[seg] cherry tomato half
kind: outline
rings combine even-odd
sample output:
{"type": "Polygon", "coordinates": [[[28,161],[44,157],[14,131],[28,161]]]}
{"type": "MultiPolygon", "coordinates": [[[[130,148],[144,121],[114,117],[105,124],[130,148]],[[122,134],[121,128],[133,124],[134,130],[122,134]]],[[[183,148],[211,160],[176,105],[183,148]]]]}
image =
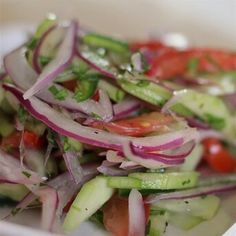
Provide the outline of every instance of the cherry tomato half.
{"type": "Polygon", "coordinates": [[[210,167],[214,170],[221,173],[227,173],[234,172],[236,169],[236,161],[233,156],[229,153],[219,140],[218,140],[214,138],[208,138],[204,140],[203,139],[204,151],[204,158],[210,167]]]}

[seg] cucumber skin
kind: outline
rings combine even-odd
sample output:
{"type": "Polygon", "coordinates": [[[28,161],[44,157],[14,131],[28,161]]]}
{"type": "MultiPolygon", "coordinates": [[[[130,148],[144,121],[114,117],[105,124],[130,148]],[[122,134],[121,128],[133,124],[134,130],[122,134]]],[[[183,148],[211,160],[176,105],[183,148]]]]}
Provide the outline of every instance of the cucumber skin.
{"type": "Polygon", "coordinates": [[[165,233],[166,227],[168,223],[168,214],[164,213],[163,215],[159,214],[155,215],[151,215],[150,218],[150,226],[148,234],[148,236],[161,236],[165,233]]]}
{"type": "Polygon", "coordinates": [[[74,230],[79,227],[80,224],[91,217],[96,211],[102,207],[104,203],[108,201],[114,193],[114,189],[108,187],[107,184],[107,178],[105,177],[99,176],[95,178],[86,183],[81,189],[76,198],[72,204],[67,214],[63,225],[63,229],[67,232],[73,231],[74,230]]]}
{"type": "Polygon", "coordinates": [[[152,204],[151,209],[151,210],[155,211],[162,210],[166,210],[177,213],[185,213],[195,217],[198,217],[204,220],[208,220],[212,218],[216,214],[220,204],[220,202],[219,198],[213,195],[208,195],[204,197],[201,197],[191,198],[180,200],[163,200],[155,204],[152,204]]]}
{"type": "Polygon", "coordinates": [[[132,188],[139,189],[141,188],[141,181],[139,179],[128,177],[108,177],[108,186],[113,188],[130,189],[134,189],[132,188]]]}
{"type": "Polygon", "coordinates": [[[196,172],[176,172],[174,173],[133,173],[128,176],[130,177],[139,179],[142,181],[141,188],[142,189],[161,189],[165,190],[172,189],[183,189],[193,187],[197,185],[198,181],[199,174],[196,172]]]}

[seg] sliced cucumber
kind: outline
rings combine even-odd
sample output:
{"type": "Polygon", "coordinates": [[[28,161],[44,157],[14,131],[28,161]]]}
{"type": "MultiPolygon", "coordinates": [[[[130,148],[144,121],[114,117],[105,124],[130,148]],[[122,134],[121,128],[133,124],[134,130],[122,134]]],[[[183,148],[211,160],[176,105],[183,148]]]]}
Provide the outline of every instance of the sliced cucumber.
{"type": "MultiPolygon", "coordinates": [[[[141,80],[129,79],[125,76],[117,80],[117,81],[122,89],[128,93],[138,98],[154,105],[161,106],[162,106],[171,98],[172,94],[170,91],[163,87],[157,84],[145,79],[141,80]]],[[[177,103],[179,104],[175,104],[172,108],[173,111],[185,116],[192,116],[193,114],[192,112],[181,104],[177,103]]]]}
{"type": "Polygon", "coordinates": [[[100,176],[91,180],[84,185],[81,189],[76,198],[72,204],[68,213],[66,216],[63,226],[64,230],[67,232],[72,231],[78,227],[84,221],[90,218],[96,211],[102,207],[104,203],[108,201],[111,197],[113,195],[114,191],[113,189],[107,186],[107,178],[105,177],[100,176]]]}
{"type": "Polygon", "coordinates": [[[162,209],[178,213],[184,213],[188,214],[192,216],[199,217],[206,220],[211,219],[216,213],[219,207],[220,203],[220,202],[219,198],[213,195],[207,195],[209,196],[202,197],[198,197],[189,199],[179,200],[163,200],[157,203],[152,205],[151,208],[153,210],[158,210],[162,209]]]}
{"type": "Polygon", "coordinates": [[[125,96],[125,92],[114,85],[104,80],[99,80],[98,84],[98,88],[102,89],[107,92],[108,95],[113,101],[118,102],[122,101],[123,100],[125,96]]]}
{"type": "Polygon", "coordinates": [[[108,177],[108,186],[113,188],[130,189],[134,188],[137,189],[141,189],[141,180],[135,178],[129,177],[108,177]]]}
{"type": "Polygon", "coordinates": [[[177,96],[179,96],[178,103],[178,104],[182,104],[182,105],[190,110],[198,117],[210,125],[214,128],[218,130],[222,130],[228,137],[235,137],[235,131],[232,127],[232,118],[230,113],[223,101],[219,98],[215,96],[210,95],[191,90],[183,90],[176,92],[177,96]]]}
{"type": "Polygon", "coordinates": [[[167,226],[168,224],[168,213],[167,215],[164,211],[162,215],[162,212],[161,214],[151,215],[150,218],[150,226],[148,236],[160,236],[164,234],[167,226]]]}
{"type": "Polygon", "coordinates": [[[147,80],[129,80],[125,78],[122,78],[117,81],[123,90],[132,95],[141,99],[154,105],[162,106],[171,97],[171,93],[166,89],[162,87],[147,80]]]}
{"type": "Polygon", "coordinates": [[[140,180],[141,180],[141,189],[160,189],[164,190],[173,189],[183,189],[192,187],[196,186],[198,182],[198,178],[199,174],[196,172],[175,172],[173,173],[131,173],[128,177],[136,178],[140,180]]]}
{"type": "Polygon", "coordinates": [[[203,221],[203,219],[199,217],[193,216],[190,215],[185,213],[181,213],[169,212],[168,221],[171,224],[177,227],[178,228],[185,230],[188,230],[194,227],[199,224],[203,221]]]}
{"type": "Polygon", "coordinates": [[[0,184],[0,196],[2,197],[11,199],[15,201],[19,201],[23,199],[23,197],[30,191],[23,185],[17,184],[3,183],[5,184],[0,184]]]}

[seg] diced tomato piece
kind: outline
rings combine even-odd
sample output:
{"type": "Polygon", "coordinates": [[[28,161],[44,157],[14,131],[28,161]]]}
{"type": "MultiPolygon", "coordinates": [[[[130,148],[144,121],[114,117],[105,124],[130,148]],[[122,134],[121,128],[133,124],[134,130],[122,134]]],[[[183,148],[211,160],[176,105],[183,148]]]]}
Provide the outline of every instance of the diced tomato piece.
{"type": "Polygon", "coordinates": [[[145,203],[144,206],[145,214],[146,224],[148,224],[150,213],[150,205],[145,203]]]}
{"type": "Polygon", "coordinates": [[[197,71],[202,72],[214,72],[234,70],[236,69],[236,54],[218,49],[192,48],[194,49],[190,49],[183,51],[179,51],[172,49],[166,50],[166,52],[154,58],[151,64],[150,69],[147,74],[152,77],[156,77],[159,79],[168,79],[175,76],[185,74],[187,71],[188,63],[191,58],[194,58],[200,60],[197,67],[197,71]]]}
{"type": "MultiPolygon", "coordinates": [[[[24,131],[23,136],[24,145],[29,148],[33,148],[38,149],[42,148],[44,144],[44,139],[41,137],[40,137],[34,133],[29,131],[24,131]]],[[[22,137],[22,133],[17,131],[16,131],[9,136],[2,139],[2,144],[1,142],[2,147],[7,148],[5,149],[14,148],[18,148],[20,144],[22,137]]]]}
{"type": "MultiPolygon", "coordinates": [[[[103,209],[103,220],[105,228],[115,236],[128,236],[129,228],[129,218],[128,203],[128,199],[119,197],[120,196],[113,196],[106,204],[103,209]]],[[[145,209],[146,225],[148,222],[150,212],[150,209],[149,204],[144,204],[145,209]]]]}
{"type": "Polygon", "coordinates": [[[105,228],[115,236],[128,236],[129,226],[129,221],[128,216],[129,218],[128,207],[128,200],[124,198],[121,198],[117,196],[113,196],[112,199],[107,202],[103,209],[103,220],[105,228]]]}
{"type": "Polygon", "coordinates": [[[219,140],[218,140],[214,138],[208,138],[204,140],[203,139],[204,151],[204,158],[210,167],[214,170],[221,173],[227,173],[234,172],[236,169],[236,161],[233,156],[229,153],[219,140]]]}
{"type": "Polygon", "coordinates": [[[36,134],[32,132],[26,131],[24,131],[23,137],[24,143],[27,147],[32,148],[39,149],[43,147],[44,146],[44,142],[45,140],[41,137],[40,137],[36,134]]]}
{"type": "Polygon", "coordinates": [[[100,97],[99,95],[99,91],[97,89],[91,99],[93,99],[95,101],[99,101],[100,97]]]}
{"type": "Polygon", "coordinates": [[[148,114],[144,114],[138,117],[121,120],[108,123],[97,121],[93,122],[91,125],[92,126],[99,129],[104,129],[110,131],[108,132],[116,133],[124,135],[133,136],[142,136],[148,133],[150,133],[156,131],[160,131],[164,127],[174,121],[173,117],[169,115],[165,115],[158,112],[153,112],[148,114]]]}
{"type": "Polygon", "coordinates": [[[77,80],[68,80],[70,81],[66,81],[62,83],[63,86],[69,90],[73,92],[74,92],[77,85],[77,80]]]}
{"type": "Polygon", "coordinates": [[[158,56],[154,59],[149,71],[148,71],[147,75],[151,76],[152,77],[156,77],[159,79],[167,79],[172,77],[176,75],[182,74],[186,69],[187,62],[189,57],[185,53],[176,51],[177,50],[172,49],[166,51],[162,54],[158,56]]]}

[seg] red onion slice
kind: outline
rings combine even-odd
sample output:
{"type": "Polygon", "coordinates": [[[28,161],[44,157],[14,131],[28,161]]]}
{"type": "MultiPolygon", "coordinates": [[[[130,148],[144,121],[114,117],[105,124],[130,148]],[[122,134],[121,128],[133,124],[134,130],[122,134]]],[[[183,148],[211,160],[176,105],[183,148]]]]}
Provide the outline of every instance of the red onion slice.
{"type": "Polygon", "coordinates": [[[141,105],[139,101],[139,100],[136,99],[131,97],[127,97],[122,101],[118,103],[113,106],[114,114],[114,118],[112,119],[120,119],[125,117],[126,118],[131,114],[138,110],[139,109],[141,105]]]}
{"type": "Polygon", "coordinates": [[[142,156],[146,158],[151,158],[156,159],[154,158],[162,157],[168,159],[182,159],[186,157],[191,153],[195,146],[195,143],[193,142],[189,142],[184,144],[183,144],[179,147],[175,149],[168,150],[168,153],[164,152],[151,152],[147,153],[143,152],[144,151],[134,147],[132,147],[132,149],[134,153],[142,156]]]}
{"type": "Polygon", "coordinates": [[[135,189],[132,189],[129,195],[129,200],[128,198],[129,206],[129,236],[145,236],[145,214],[144,205],[141,193],[139,193],[139,191],[135,189]]]}
{"type": "Polygon", "coordinates": [[[99,72],[105,76],[113,79],[116,79],[115,75],[112,73],[108,71],[103,68],[100,67],[90,60],[80,53],[78,49],[76,52],[76,54],[77,56],[86,63],[90,66],[95,70],[99,72]]]}
{"type": "Polygon", "coordinates": [[[119,156],[119,152],[111,150],[108,150],[106,153],[106,157],[107,161],[114,163],[121,163],[124,159],[124,157],[120,155],[119,156]]]}
{"type": "Polygon", "coordinates": [[[124,161],[120,164],[120,168],[127,170],[126,169],[128,170],[141,168],[139,167],[142,167],[136,163],[132,161],[124,161]]]}
{"type": "Polygon", "coordinates": [[[98,171],[103,174],[109,176],[126,176],[131,172],[121,169],[120,170],[116,163],[113,163],[106,160],[104,160],[101,165],[97,168],[98,171]]]}
{"type": "Polygon", "coordinates": [[[77,185],[80,182],[83,176],[83,172],[78,159],[78,153],[77,153],[73,151],[68,151],[63,154],[63,156],[64,160],[68,169],[68,170],[73,178],[73,179],[77,185]]]}
{"type": "Polygon", "coordinates": [[[6,216],[1,219],[2,220],[8,220],[11,216],[15,216],[14,215],[19,213],[25,209],[29,205],[38,198],[37,197],[36,195],[35,195],[31,192],[30,192],[8,213],[7,214],[6,216]]]}
{"type": "Polygon", "coordinates": [[[121,145],[123,141],[132,141],[132,145],[138,148],[150,151],[163,150],[172,148],[164,146],[167,143],[172,143],[172,140],[182,138],[183,142],[181,142],[179,146],[185,142],[189,141],[194,140],[199,136],[196,130],[191,128],[184,128],[183,130],[175,131],[161,135],[138,138],[136,138],[109,133],[105,131],[88,127],[83,126],[76,122],[64,116],[59,112],[55,110],[42,101],[34,97],[25,102],[22,98],[22,92],[14,86],[8,84],[4,84],[3,87],[7,90],[14,94],[17,98],[22,104],[35,118],[40,120],[59,133],[63,134],[81,141],[85,143],[97,146],[109,148],[121,151],[121,145]]]}
{"type": "MultiPolygon", "coordinates": [[[[25,58],[26,48],[20,47],[14,51],[4,57],[4,66],[9,75],[14,82],[17,86],[25,91],[31,87],[37,80],[38,75],[30,66],[25,58]]],[[[53,95],[47,89],[43,90],[35,95],[48,103],[64,107],[71,110],[81,112],[89,115],[96,114],[104,120],[110,119],[112,112],[111,110],[107,111],[104,107],[104,105],[102,105],[98,102],[91,99],[78,103],[73,97],[73,93],[72,92],[57,84],[53,84],[58,90],[65,89],[68,95],[64,101],[56,100],[53,95]]]]}
{"type": "Polygon", "coordinates": [[[155,203],[162,200],[175,200],[188,198],[192,198],[206,195],[213,194],[222,194],[229,191],[235,191],[236,189],[236,183],[232,183],[234,184],[218,184],[213,186],[201,187],[196,188],[192,189],[179,191],[168,193],[154,195],[150,195],[145,202],[148,203],[155,203]]]}
{"type": "MultiPolygon", "coordinates": [[[[22,97],[22,92],[14,86],[5,84],[4,88],[13,93],[27,110],[37,119],[43,122],[48,126],[60,134],[76,139],[81,142],[96,146],[117,150],[123,152],[130,159],[146,167],[154,168],[154,167],[162,167],[166,165],[173,165],[182,163],[181,159],[176,159],[170,160],[166,158],[162,157],[153,159],[151,158],[145,158],[141,156],[138,157],[131,151],[130,146],[134,146],[134,144],[140,149],[144,149],[144,151],[146,147],[150,148],[150,149],[154,147],[148,145],[154,144],[159,142],[159,140],[168,142],[165,137],[166,134],[162,135],[140,138],[132,138],[132,137],[109,133],[105,131],[88,127],[85,127],[65,116],[63,114],[52,108],[45,103],[39,100],[35,97],[33,97],[28,100],[24,100],[22,97]],[[138,145],[135,143],[140,143],[138,145]]],[[[178,131],[182,136],[184,132],[191,131],[186,139],[187,140],[189,139],[194,140],[195,134],[195,129],[184,129],[184,131],[178,131]]],[[[168,137],[171,134],[167,134],[168,137]]],[[[168,138],[172,138],[171,136],[168,138]]]]}
{"type": "Polygon", "coordinates": [[[63,208],[65,207],[75,194],[76,194],[83,184],[98,174],[98,173],[97,169],[98,165],[93,163],[94,164],[83,166],[82,165],[83,173],[83,177],[79,183],[77,184],[76,185],[68,171],[62,174],[61,174],[48,182],[47,184],[53,188],[57,190],[59,200],[56,215],[58,216],[56,217],[61,217],[63,212],[63,208]]]}
{"type": "Polygon", "coordinates": [[[67,28],[55,25],[51,27],[42,35],[42,36],[39,40],[38,45],[37,43],[36,47],[33,52],[33,66],[35,70],[37,73],[41,73],[42,69],[42,68],[39,62],[39,58],[41,55],[45,56],[51,56],[50,53],[52,51],[52,47],[54,47],[53,49],[60,45],[61,42],[64,37],[66,29],[67,28]]]}
{"type": "Polygon", "coordinates": [[[53,26],[51,27],[43,34],[38,43],[35,49],[34,49],[32,62],[33,64],[33,66],[36,72],[39,73],[41,72],[41,67],[39,63],[39,60],[40,50],[44,42],[47,37],[56,27],[57,26],[53,26]]]}
{"type": "Polygon", "coordinates": [[[38,184],[46,180],[46,177],[42,177],[40,176],[36,173],[26,168],[22,168],[20,161],[9,155],[1,150],[0,151],[0,179],[3,180],[8,181],[13,183],[26,184],[30,185],[31,184],[38,184]]]}
{"type": "Polygon", "coordinates": [[[210,126],[207,124],[195,118],[190,117],[186,117],[186,119],[190,127],[195,127],[199,129],[203,129],[205,130],[210,129],[210,126]]]}
{"type": "Polygon", "coordinates": [[[228,106],[229,108],[234,109],[236,108],[236,92],[230,94],[226,94],[222,96],[221,97],[228,106]]]}
{"type": "Polygon", "coordinates": [[[164,158],[158,156],[152,157],[149,158],[148,154],[138,153],[136,154],[131,145],[131,143],[123,143],[124,153],[128,158],[130,160],[144,167],[149,168],[162,168],[179,165],[183,163],[184,162],[184,158],[182,159],[174,159],[172,160],[164,158]]]}
{"type": "Polygon", "coordinates": [[[108,97],[107,93],[100,89],[99,92],[99,100],[100,104],[104,111],[106,111],[106,115],[107,116],[103,117],[104,121],[108,122],[112,120],[113,118],[113,107],[110,100],[109,95],[108,97]]]}
{"type": "Polygon", "coordinates": [[[70,63],[74,55],[76,39],[77,31],[77,22],[73,20],[67,30],[67,32],[63,41],[61,45],[60,46],[55,59],[47,65],[43,71],[39,76],[35,84],[29,89],[24,93],[24,99],[28,99],[29,98],[40,91],[45,88],[62,72],[63,72],[70,63]]]}
{"type": "Polygon", "coordinates": [[[44,188],[42,188],[37,191],[37,195],[38,195],[40,200],[42,203],[42,214],[41,225],[42,229],[50,231],[53,231],[56,218],[56,211],[58,204],[58,196],[57,191],[52,188],[46,187],[44,188]]]}
{"type": "Polygon", "coordinates": [[[63,154],[62,155],[66,165],[67,169],[69,172],[74,182],[77,184],[80,182],[83,176],[83,171],[79,162],[78,158],[80,154],[77,152],[72,150],[64,151],[62,142],[62,138],[59,138],[61,139],[57,142],[60,149],[63,154]]]}

